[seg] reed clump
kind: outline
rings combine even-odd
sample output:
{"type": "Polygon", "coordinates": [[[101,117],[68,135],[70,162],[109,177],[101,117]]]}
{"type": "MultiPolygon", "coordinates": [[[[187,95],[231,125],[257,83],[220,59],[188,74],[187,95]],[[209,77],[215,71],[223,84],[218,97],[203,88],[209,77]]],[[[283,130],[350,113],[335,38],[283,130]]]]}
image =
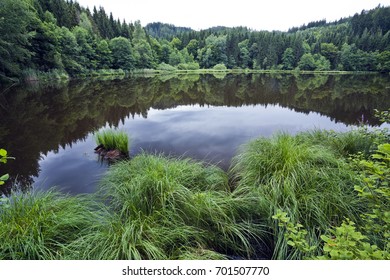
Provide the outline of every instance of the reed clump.
{"type": "Polygon", "coordinates": [[[128,154],[129,148],[129,138],[127,134],[125,132],[112,129],[108,129],[100,131],[99,131],[95,133],[95,137],[97,145],[101,147],[106,151],[115,150],[117,150],[124,154],[128,154]]]}
{"type": "Polygon", "coordinates": [[[246,197],[229,192],[227,174],[215,166],[206,166],[188,159],[178,159],[168,158],[161,155],[153,155],[141,154],[129,161],[121,161],[112,166],[102,182],[102,192],[104,200],[109,202],[110,213],[97,231],[90,233],[72,244],[73,248],[85,248],[77,258],[88,259],[178,259],[188,256],[199,256],[221,259],[230,254],[248,256],[252,255],[251,241],[260,238],[262,232],[260,227],[251,222],[246,197]]]}

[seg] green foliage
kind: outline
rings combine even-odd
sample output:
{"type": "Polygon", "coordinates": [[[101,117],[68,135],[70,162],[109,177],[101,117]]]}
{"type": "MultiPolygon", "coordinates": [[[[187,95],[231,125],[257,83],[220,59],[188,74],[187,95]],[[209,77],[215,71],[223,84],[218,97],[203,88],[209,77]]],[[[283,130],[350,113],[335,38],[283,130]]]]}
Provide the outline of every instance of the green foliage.
{"type": "Polygon", "coordinates": [[[110,129],[109,130],[105,130],[96,132],[95,136],[97,145],[103,145],[106,150],[114,150],[116,149],[125,154],[128,154],[129,148],[129,139],[128,135],[124,132],[123,132],[110,129]]]}
{"type": "Polygon", "coordinates": [[[254,31],[244,27],[232,28],[221,27],[200,31],[158,23],[150,24],[144,29],[138,21],[129,24],[115,20],[112,14],[108,15],[102,7],[94,8],[92,12],[73,1],[57,0],[43,1],[13,0],[3,0],[0,12],[0,75],[7,77],[21,77],[26,68],[36,71],[64,71],[71,76],[83,76],[90,71],[113,68],[128,71],[136,69],[154,69],[163,62],[184,70],[196,70],[197,63],[201,68],[209,69],[218,64],[224,64],[230,69],[236,68],[247,69],[273,69],[313,71],[343,70],[348,71],[373,71],[390,72],[388,47],[390,40],[389,28],[386,17],[390,12],[390,7],[378,7],[365,13],[331,23],[324,21],[314,22],[299,28],[293,28],[288,32],[254,31]]]}
{"type": "Polygon", "coordinates": [[[190,63],[181,63],[177,66],[179,70],[199,70],[200,67],[198,63],[194,62],[190,63]]]}
{"type": "Polygon", "coordinates": [[[386,110],[378,111],[380,110],[375,109],[374,112],[376,117],[383,123],[390,123],[390,109],[386,110]]]}
{"type": "Polygon", "coordinates": [[[237,189],[246,188],[254,189],[259,193],[258,208],[262,216],[267,218],[267,225],[274,230],[275,239],[272,245],[275,250],[274,257],[280,259],[297,258],[296,252],[290,252],[284,235],[274,223],[272,217],[279,209],[288,213],[292,223],[301,223],[314,239],[318,230],[324,231],[340,218],[344,216],[355,220],[359,219],[359,213],[363,210],[360,200],[355,193],[353,187],[356,182],[356,174],[348,164],[333,151],[324,145],[313,144],[299,136],[292,136],[284,134],[277,134],[269,139],[261,138],[246,144],[238,155],[234,158],[231,172],[235,175],[238,182],[237,189]]]}
{"type": "Polygon", "coordinates": [[[204,48],[198,50],[197,56],[199,60],[199,63],[202,68],[210,68],[218,64],[227,64],[226,46],[227,48],[227,36],[217,36],[212,34],[205,39],[205,44],[204,48]]]}
{"type": "MultiPolygon", "coordinates": [[[[355,185],[354,189],[362,205],[362,212],[356,222],[351,221],[345,214],[339,217],[344,219],[340,226],[330,226],[326,231],[322,230],[321,238],[324,243],[321,251],[316,251],[316,246],[311,246],[308,244],[313,243],[313,239],[307,230],[303,229],[301,224],[297,223],[291,223],[287,213],[279,210],[273,218],[278,221],[279,228],[286,231],[284,235],[291,250],[307,258],[317,259],[356,260],[379,260],[390,259],[390,191],[389,187],[390,177],[390,143],[378,144],[377,148],[368,159],[362,159],[362,155],[353,157],[352,164],[359,169],[360,175],[359,184],[355,185]]],[[[379,114],[384,119],[388,119],[388,113],[379,114]]],[[[383,138],[377,138],[372,142],[379,143],[378,140],[383,141],[383,138]]],[[[360,130],[358,132],[364,135],[367,133],[360,130]]],[[[382,134],[387,134],[385,130],[382,134]]]]}
{"type": "Polygon", "coordinates": [[[158,65],[157,70],[164,71],[175,71],[178,69],[175,67],[165,63],[160,63],[162,64],[158,65]]]}
{"type": "MultiPolygon", "coordinates": [[[[3,164],[7,163],[7,160],[10,159],[15,159],[12,157],[10,157],[7,155],[7,151],[3,149],[0,149],[0,163],[4,163],[3,164]]],[[[6,180],[10,179],[9,178],[9,174],[5,174],[0,176],[0,186],[4,184],[6,180]]]]}
{"type": "Polygon", "coordinates": [[[213,70],[218,71],[226,71],[227,69],[227,67],[223,64],[218,64],[214,66],[213,69],[213,70]]]}
{"type": "Polygon", "coordinates": [[[331,64],[331,67],[333,70],[336,66],[337,59],[338,53],[338,48],[332,43],[321,43],[320,47],[321,51],[321,55],[322,55],[327,59],[329,60],[331,64]]]}
{"type": "Polygon", "coordinates": [[[320,71],[325,71],[330,70],[330,62],[323,56],[319,54],[312,55],[311,53],[307,53],[303,55],[298,63],[298,67],[300,70],[315,71],[313,70],[320,71]]]}
{"type": "Polygon", "coordinates": [[[292,48],[288,48],[284,51],[282,59],[283,66],[283,69],[287,70],[291,70],[295,68],[295,64],[296,65],[294,52],[292,48]]]}
{"type": "Polygon", "coordinates": [[[316,65],[315,60],[312,54],[308,53],[305,53],[301,58],[298,64],[299,69],[302,70],[314,71],[316,69],[316,65]]]}
{"type": "Polygon", "coordinates": [[[285,212],[279,211],[273,217],[273,219],[277,220],[280,228],[284,228],[286,231],[284,235],[288,241],[287,244],[302,254],[305,259],[328,260],[381,260],[390,259],[390,255],[388,251],[381,250],[377,245],[372,245],[367,241],[368,237],[364,235],[355,228],[355,223],[347,219],[338,227],[332,227],[326,235],[321,235],[321,238],[324,242],[322,252],[314,255],[317,245],[310,246],[308,242],[313,241],[308,238],[308,233],[301,224],[294,224],[290,222],[290,219],[285,212]]]}
{"type": "Polygon", "coordinates": [[[287,243],[290,246],[295,248],[299,251],[307,255],[314,251],[316,248],[316,246],[310,246],[307,239],[308,231],[303,229],[303,225],[299,224],[300,223],[294,224],[292,223],[286,212],[284,212],[279,209],[276,214],[271,217],[278,222],[278,226],[285,229],[284,237],[288,240],[287,243]]]}
{"type": "Polygon", "coordinates": [[[129,70],[134,69],[134,61],[133,50],[131,44],[129,40],[123,37],[117,37],[119,38],[115,38],[111,39],[110,44],[110,49],[112,53],[113,63],[112,61],[112,66],[114,69],[118,69],[129,70]]]}
{"type": "Polygon", "coordinates": [[[133,43],[134,54],[135,68],[142,69],[148,69],[155,68],[155,64],[153,51],[151,46],[147,40],[146,34],[139,21],[136,21],[134,25],[135,30],[134,31],[132,43],[133,43]]]}
{"type": "Polygon", "coordinates": [[[377,151],[372,155],[372,159],[368,160],[359,160],[357,164],[363,168],[363,185],[355,185],[355,189],[360,197],[364,198],[371,212],[367,212],[362,215],[365,225],[364,230],[369,234],[374,236],[373,238],[377,239],[377,243],[387,249],[390,249],[390,245],[389,241],[390,237],[390,190],[389,186],[390,178],[390,143],[386,143],[378,146],[377,151]]]}
{"type": "Polygon", "coordinates": [[[30,40],[33,34],[29,28],[36,20],[36,17],[29,2],[20,0],[2,0],[0,8],[0,74],[13,77],[21,75],[23,65],[26,65],[30,61],[32,54],[28,48],[30,44],[30,40]]]}
{"type": "Polygon", "coordinates": [[[317,257],[316,259],[325,260],[379,260],[390,259],[390,255],[388,252],[380,250],[377,245],[372,245],[365,240],[369,239],[356,229],[355,223],[347,219],[340,226],[330,230],[328,235],[322,235],[321,239],[325,242],[323,248],[323,255],[317,257]]]}

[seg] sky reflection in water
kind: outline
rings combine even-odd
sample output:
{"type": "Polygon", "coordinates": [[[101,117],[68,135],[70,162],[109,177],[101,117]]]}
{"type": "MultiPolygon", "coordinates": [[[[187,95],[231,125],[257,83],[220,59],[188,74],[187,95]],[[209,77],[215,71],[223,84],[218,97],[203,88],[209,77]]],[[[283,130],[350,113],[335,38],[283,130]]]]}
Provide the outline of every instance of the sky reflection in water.
{"type": "MultiPolygon", "coordinates": [[[[267,137],[279,131],[294,133],[314,128],[329,129],[341,131],[348,129],[346,125],[339,123],[335,123],[327,117],[314,113],[297,113],[289,109],[276,106],[264,106],[260,105],[236,107],[195,106],[180,106],[174,109],[160,110],[150,109],[147,119],[139,116],[125,118],[124,124],[119,125],[119,129],[126,131],[131,136],[131,157],[143,151],[154,153],[163,153],[168,155],[189,157],[217,164],[226,170],[229,166],[231,158],[235,155],[239,146],[254,138],[261,136],[267,137]]],[[[39,161],[40,171],[39,175],[35,180],[35,187],[42,189],[48,189],[55,186],[66,192],[75,193],[88,193],[96,191],[97,183],[106,170],[107,164],[101,163],[92,149],[96,146],[93,135],[89,134],[87,139],[61,149],[56,153],[50,152],[39,161]]]]}

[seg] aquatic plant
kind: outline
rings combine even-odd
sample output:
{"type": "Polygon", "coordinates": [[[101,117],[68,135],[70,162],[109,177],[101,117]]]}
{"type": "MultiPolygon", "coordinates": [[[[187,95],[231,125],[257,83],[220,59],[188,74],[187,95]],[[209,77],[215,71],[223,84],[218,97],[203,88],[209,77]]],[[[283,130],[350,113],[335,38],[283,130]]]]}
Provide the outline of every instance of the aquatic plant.
{"type": "Polygon", "coordinates": [[[127,134],[125,132],[112,129],[108,129],[100,131],[99,131],[95,133],[95,137],[97,145],[102,145],[106,151],[113,150],[118,150],[124,154],[128,154],[129,148],[129,138],[127,134]]]}
{"type": "Polygon", "coordinates": [[[258,192],[258,209],[264,216],[268,217],[268,226],[273,229],[274,235],[273,243],[274,257],[280,259],[299,258],[299,254],[289,251],[283,230],[279,228],[272,218],[279,210],[286,212],[293,223],[301,223],[313,240],[319,240],[318,232],[325,231],[331,224],[339,222],[340,217],[347,217],[354,221],[358,220],[363,207],[359,198],[354,191],[354,185],[357,181],[356,174],[348,164],[330,148],[318,144],[314,145],[308,141],[302,141],[301,136],[292,136],[280,133],[270,138],[261,138],[250,142],[243,146],[240,153],[234,158],[230,172],[236,177],[237,189],[244,188],[252,188],[258,192]]]}

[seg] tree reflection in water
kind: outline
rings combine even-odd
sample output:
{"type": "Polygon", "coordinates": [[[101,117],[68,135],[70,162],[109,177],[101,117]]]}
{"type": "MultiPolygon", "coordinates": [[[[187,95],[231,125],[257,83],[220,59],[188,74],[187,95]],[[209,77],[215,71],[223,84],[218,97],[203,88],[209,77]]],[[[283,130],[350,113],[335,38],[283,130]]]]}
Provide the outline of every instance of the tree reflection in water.
{"type": "MultiPolygon", "coordinates": [[[[16,160],[1,166],[1,173],[10,173],[12,178],[8,183],[17,181],[19,188],[29,187],[40,174],[41,169],[40,160],[52,154],[56,154],[65,149],[71,153],[73,145],[91,139],[91,133],[105,126],[116,127],[135,117],[147,118],[151,110],[166,110],[185,105],[210,106],[215,109],[211,114],[208,110],[208,118],[229,114],[220,108],[240,107],[240,114],[248,116],[253,105],[272,106],[279,108],[286,108],[292,112],[308,114],[312,112],[328,117],[336,124],[357,125],[362,119],[370,125],[377,125],[378,121],[373,117],[374,109],[385,110],[390,107],[390,77],[386,75],[317,75],[245,74],[220,76],[194,74],[190,75],[172,75],[132,76],[124,79],[72,81],[68,83],[56,84],[36,84],[14,87],[2,93],[0,112],[0,147],[5,148],[16,160]]],[[[199,156],[196,151],[185,150],[183,143],[178,144],[178,139],[185,141],[196,139],[197,135],[176,136],[182,133],[190,133],[182,127],[177,127],[179,133],[173,138],[161,138],[153,143],[153,139],[144,139],[135,141],[139,147],[157,151],[161,149],[176,154],[185,153],[191,156],[202,158],[207,153],[213,161],[224,160],[213,156],[215,145],[199,156]],[[171,143],[161,143],[162,139],[170,139],[171,143]]],[[[232,133],[227,137],[237,138],[235,144],[245,140],[242,136],[232,133]]],[[[150,130],[148,135],[163,133],[150,127],[140,128],[150,130]]],[[[181,119],[200,116],[187,112],[181,119]]],[[[255,122],[257,120],[248,117],[240,123],[255,122]]],[[[213,127],[213,119],[205,120],[207,127],[213,127]]],[[[71,175],[57,174],[51,174],[65,179],[71,175]]],[[[215,141],[224,141],[224,135],[218,135],[215,141]]],[[[174,127],[174,120],[170,119],[166,126],[174,127]]],[[[229,157],[235,153],[233,148],[225,156],[229,157]]],[[[59,169],[63,168],[66,162],[58,163],[59,169]]],[[[3,188],[4,193],[10,192],[9,188],[3,188]]],[[[201,149],[208,149],[203,143],[201,149]]],[[[192,126],[189,120],[185,125],[192,126]]],[[[215,132],[218,124],[214,123],[215,132]]],[[[228,126],[229,122],[222,124],[228,126]]]]}

